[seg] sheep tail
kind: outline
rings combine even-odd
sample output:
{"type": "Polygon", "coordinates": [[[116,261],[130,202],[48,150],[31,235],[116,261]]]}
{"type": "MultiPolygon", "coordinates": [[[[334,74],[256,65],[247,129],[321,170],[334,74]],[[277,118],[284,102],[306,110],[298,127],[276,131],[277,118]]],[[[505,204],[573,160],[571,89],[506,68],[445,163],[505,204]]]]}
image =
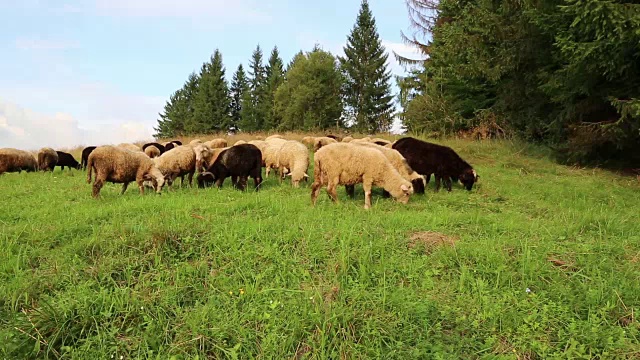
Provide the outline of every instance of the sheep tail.
{"type": "Polygon", "coordinates": [[[92,178],[93,164],[93,159],[91,158],[90,157],[87,161],[87,183],[91,183],[92,178]]]}

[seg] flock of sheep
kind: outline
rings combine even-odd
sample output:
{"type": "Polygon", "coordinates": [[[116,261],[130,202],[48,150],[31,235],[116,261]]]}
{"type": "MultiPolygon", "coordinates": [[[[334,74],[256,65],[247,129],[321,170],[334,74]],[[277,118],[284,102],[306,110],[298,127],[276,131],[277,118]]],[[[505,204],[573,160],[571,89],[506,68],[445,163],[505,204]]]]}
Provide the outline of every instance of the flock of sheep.
{"type": "Polygon", "coordinates": [[[407,203],[413,193],[423,193],[431,175],[435,175],[437,192],[442,180],[450,192],[452,182],[460,181],[468,191],[478,179],[476,171],[450,148],[409,137],[402,138],[393,143],[383,139],[365,137],[358,140],[348,136],[342,139],[330,135],[322,137],[304,137],[302,141],[288,140],[279,134],[247,142],[242,139],[229,147],[225,139],[219,138],[204,142],[198,139],[184,145],[178,140],[161,144],[153,142],[140,147],[134,144],[93,146],[83,149],[80,164],[70,154],[48,148],[41,148],[36,158],[29,152],[16,149],[0,149],[0,173],[22,171],[53,170],[55,166],[87,169],[87,182],[91,183],[93,175],[92,197],[99,197],[100,191],[105,182],[122,183],[122,194],[130,183],[136,181],[141,195],[146,187],[160,193],[165,183],[170,187],[179,176],[183,186],[185,175],[190,186],[195,174],[199,188],[214,185],[221,187],[226,177],[231,177],[233,186],[242,190],[246,189],[248,179],[252,177],[256,192],[261,187],[263,166],[267,177],[272,169],[276,171],[281,181],[290,176],[292,186],[299,187],[301,181],[308,181],[310,147],[314,154],[314,177],[311,189],[311,199],[314,206],[320,190],[324,187],[332,200],[337,203],[336,186],[344,185],[349,196],[353,197],[355,184],[362,184],[365,195],[365,209],[371,208],[371,190],[373,186],[384,188],[383,196],[390,196],[402,203],[407,203]]]}

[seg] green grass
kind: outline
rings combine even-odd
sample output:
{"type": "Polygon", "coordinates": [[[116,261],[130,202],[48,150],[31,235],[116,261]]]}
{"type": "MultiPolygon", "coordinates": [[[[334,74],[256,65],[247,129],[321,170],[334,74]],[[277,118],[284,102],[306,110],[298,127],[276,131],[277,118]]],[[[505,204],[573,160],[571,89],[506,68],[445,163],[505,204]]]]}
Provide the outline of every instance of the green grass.
{"type": "Polygon", "coordinates": [[[451,193],[433,191],[433,181],[425,196],[414,196],[406,206],[384,198],[376,190],[372,210],[365,210],[361,186],[354,201],[347,198],[344,187],[339,188],[340,205],[332,205],[324,189],[315,208],[310,205],[310,182],[297,190],[270,177],[260,193],[233,191],[228,178],[222,190],[187,188],[140,196],[135,186],[119,197],[120,185],[105,185],[101,200],[92,200],[84,172],[6,174],[0,177],[0,356],[10,359],[27,358],[105,359],[134,358],[392,359],[607,359],[640,357],[639,326],[635,316],[640,307],[640,187],[636,178],[625,178],[598,170],[569,168],[552,163],[540,149],[515,143],[448,141],[480,174],[480,183],[469,193],[458,184],[451,193]],[[434,246],[409,239],[416,233],[429,231],[447,236],[455,245],[434,246]]]}

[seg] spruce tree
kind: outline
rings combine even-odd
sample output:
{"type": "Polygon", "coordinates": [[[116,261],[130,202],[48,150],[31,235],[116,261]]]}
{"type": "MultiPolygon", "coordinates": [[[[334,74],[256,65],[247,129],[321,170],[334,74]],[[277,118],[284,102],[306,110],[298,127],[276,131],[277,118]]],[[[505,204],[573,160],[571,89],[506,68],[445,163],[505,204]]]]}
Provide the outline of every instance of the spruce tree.
{"type": "Polygon", "coordinates": [[[274,102],[275,94],[278,88],[284,81],[284,67],[283,62],[279,55],[278,47],[274,47],[271,53],[266,69],[265,99],[262,103],[264,107],[265,113],[264,129],[273,129],[277,128],[280,122],[280,118],[275,109],[274,102]]]}
{"type": "Polygon", "coordinates": [[[231,123],[230,124],[229,130],[236,131],[240,123],[244,97],[246,93],[249,93],[249,84],[242,64],[240,64],[234,74],[230,90],[231,101],[230,110],[231,123]]]}
{"type": "Polygon", "coordinates": [[[243,108],[241,112],[241,127],[243,131],[256,131],[262,129],[265,116],[263,106],[265,94],[266,70],[263,64],[263,54],[259,44],[254,51],[250,60],[250,81],[250,96],[245,96],[247,101],[243,103],[243,108]]]}
{"type": "Polygon", "coordinates": [[[190,132],[195,133],[203,132],[208,133],[219,131],[226,131],[230,125],[230,104],[228,84],[225,79],[225,72],[220,51],[216,49],[209,63],[205,63],[201,71],[201,75],[198,92],[195,98],[195,107],[193,123],[190,132]]]}
{"type": "Polygon", "coordinates": [[[382,45],[375,21],[367,0],[363,0],[356,22],[347,40],[347,44],[344,48],[345,57],[338,58],[345,78],[345,85],[343,91],[344,99],[349,117],[354,121],[357,129],[370,132],[387,131],[392,125],[395,108],[391,91],[391,73],[387,66],[388,55],[382,45]]]}
{"type": "Polygon", "coordinates": [[[194,102],[195,96],[198,90],[199,79],[199,75],[192,71],[182,88],[173,93],[165,105],[163,113],[159,114],[158,127],[153,129],[157,132],[155,136],[160,137],[169,137],[184,134],[193,117],[194,111],[194,102]]]}

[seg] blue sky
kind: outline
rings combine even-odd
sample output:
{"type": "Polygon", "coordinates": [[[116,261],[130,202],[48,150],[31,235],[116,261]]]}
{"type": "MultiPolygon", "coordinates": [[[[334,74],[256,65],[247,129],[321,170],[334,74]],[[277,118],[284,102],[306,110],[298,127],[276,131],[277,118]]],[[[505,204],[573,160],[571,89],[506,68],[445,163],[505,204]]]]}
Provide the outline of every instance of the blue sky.
{"type": "MultiPolygon", "coordinates": [[[[335,0],[318,1],[190,0],[0,0],[0,111],[0,147],[36,148],[44,145],[58,147],[131,141],[150,139],[157,117],[169,95],[182,85],[189,73],[197,69],[218,48],[222,52],[228,81],[239,63],[246,65],[255,45],[260,44],[267,58],[273,46],[277,45],[285,63],[299,50],[310,50],[316,42],[333,53],[339,53],[357,16],[360,0],[339,1],[335,0]]],[[[410,54],[414,51],[401,43],[400,31],[408,29],[407,11],[403,0],[369,0],[384,46],[404,54],[410,54]]],[[[403,70],[390,56],[390,66],[394,73],[401,74],[403,70]]]]}

